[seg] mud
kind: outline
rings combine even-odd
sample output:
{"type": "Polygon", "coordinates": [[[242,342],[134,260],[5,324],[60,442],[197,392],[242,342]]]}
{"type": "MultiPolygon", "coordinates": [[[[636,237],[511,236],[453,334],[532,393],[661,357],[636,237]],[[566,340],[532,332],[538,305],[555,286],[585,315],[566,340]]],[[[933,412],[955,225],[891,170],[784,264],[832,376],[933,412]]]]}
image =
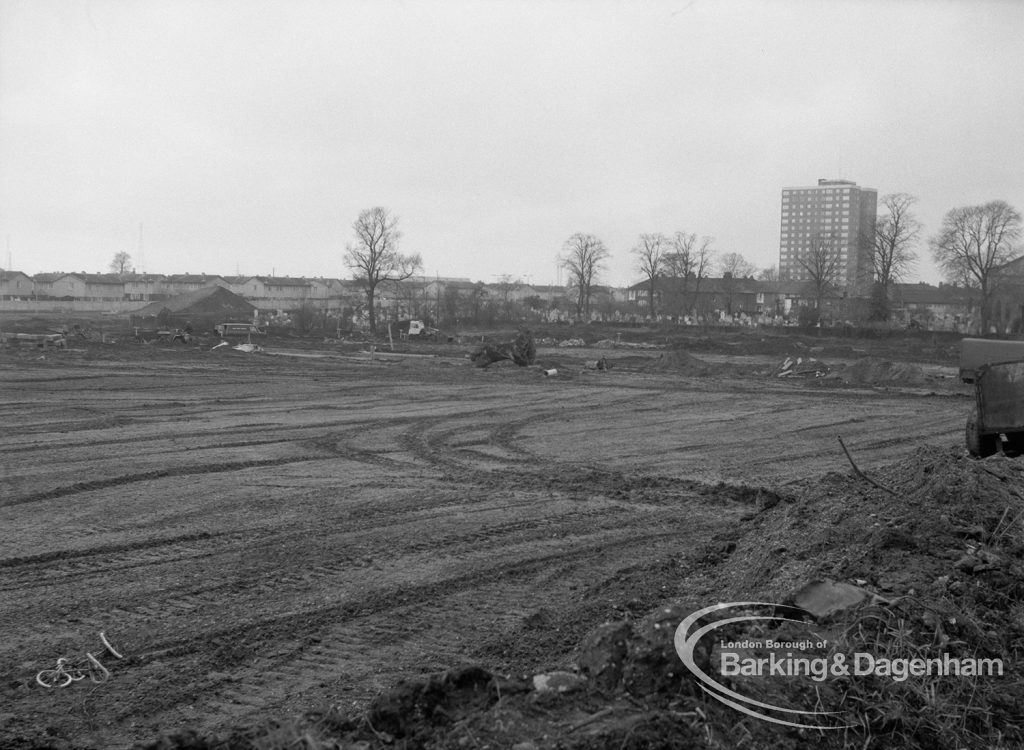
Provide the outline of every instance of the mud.
{"type": "Polygon", "coordinates": [[[696,569],[721,562],[723,544],[751,511],[779,504],[789,485],[848,467],[835,437],[839,433],[867,472],[913,453],[922,442],[958,446],[970,398],[964,388],[911,392],[778,381],[720,370],[711,377],[676,371],[583,370],[588,351],[537,356],[561,356],[559,377],[545,379],[540,368],[473,368],[462,356],[368,358],[352,350],[305,358],[155,346],[122,351],[90,342],[58,354],[6,353],[0,356],[0,588],[2,607],[0,746],[127,747],[182,726],[204,735],[321,706],[358,712],[402,679],[472,667],[503,675],[570,665],[570,655],[594,625],[626,615],[640,617],[666,601],[717,594],[686,579],[696,569]],[[109,659],[110,682],[47,690],[35,683],[35,674],[63,657],[97,651],[102,630],[126,659],[109,659]]]}

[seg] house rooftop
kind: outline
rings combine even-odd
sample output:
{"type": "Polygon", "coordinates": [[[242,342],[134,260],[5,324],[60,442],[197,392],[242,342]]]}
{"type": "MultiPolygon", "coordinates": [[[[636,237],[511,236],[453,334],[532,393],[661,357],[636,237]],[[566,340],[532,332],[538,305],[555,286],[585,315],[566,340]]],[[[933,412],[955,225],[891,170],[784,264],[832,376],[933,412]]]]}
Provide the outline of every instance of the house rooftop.
{"type": "Polygon", "coordinates": [[[180,274],[168,276],[165,279],[170,283],[207,283],[219,279],[224,281],[224,277],[215,274],[209,275],[205,274],[180,274]]]}
{"type": "Polygon", "coordinates": [[[281,286],[308,287],[309,283],[304,278],[298,277],[259,276],[255,277],[267,285],[281,286]]]}

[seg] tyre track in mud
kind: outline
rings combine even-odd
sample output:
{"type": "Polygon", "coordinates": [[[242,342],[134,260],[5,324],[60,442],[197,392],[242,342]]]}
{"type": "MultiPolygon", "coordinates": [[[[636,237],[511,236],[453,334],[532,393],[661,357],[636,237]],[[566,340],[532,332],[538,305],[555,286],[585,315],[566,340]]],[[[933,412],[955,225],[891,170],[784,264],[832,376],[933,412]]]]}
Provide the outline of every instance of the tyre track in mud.
{"type": "MultiPolygon", "coordinates": [[[[540,603],[531,576],[547,570],[554,563],[576,562],[593,576],[592,558],[606,559],[618,549],[632,559],[631,550],[639,543],[649,550],[657,539],[675,547],[679,534],[658,521],[651,530],[626,530],[614,523],[608,533],[619,537],[601,537],[572,550],[549,549],[560,542],[547,541],[548,552],[540,552],[530,540],[517,560],[494,565],[482,562],[502,557],[490,548],[482,550],[483,558],[465,566],[472,573],[449,576],[434,576],[412,586],[399,580],[356,599],[329,606],[257,617],[248,624],[161,639],[156,631],[147,639],[149,656],[139,656],[116,666],[125,679],[131,679],[132,666],[141,666],[154,657],[175,670],[173,657],[215,662],[209,666],[221,670],[217,654],[194,653],[200,643],[225,644],[252,644],[242,649],[248,654],[279,649],[275,644],[283,635],[287,643],[313,635],[329,645],[316,650],[299,649],[291,656],[239,673],[234,670],[223,695],[215,689],[211,727],[224,717],[217,712],[243,713],[281,700],[274,687],[285,679],[292,692],[306,690],[327,674],[344,674],[362,685],[353,695],[363,698],[424,659],[434,666],[451,665],[456,658],[465,658],[464,647],[447,652],[442,647],[451,633],[482,617],[489,621],[519,617],[533,607],[552,604],[553,591],[540,603]],[[428,621],[427,628],[409,626],[409,607],[421,609],[418,622],[428,621]],[[472,591],[459,607],[451,605],[451,596],[472,591]],[[526,577],[514,594],[507,577],[526,577]],[[397,606],[396,619],[381,623],[379,619],[397,606]],[[382,672],[376,665],[390,662],[392,666],[382,672]],[[484,582],[489,594],[477,589],[484,582]],[[240,679],[244,690],[234,685],[240,679]],[[395,657],[396,649],[405,657],[395,657]]],[[[137,632],[153,621],[180,632],[183,625],[224,597],[225,592],[208,590],[194,593],[177,592],[160,602],[102,612],[99,617],[79,613],[80,628],[87,631],[108,630],[114,622],[121,634],[137,632]]],[[[261,580],[249,597],[234,591],[236,600],[260,601],[272,591],[282,592],[284,578],[261,580]]],[[[349,567],[342,561],[335,565],[304,572],[303,577],[325,586],[349,567]]],[[[523,523],[498,525],[474,536],[479,543],[532,526],[523,523]]],[[[449,537],[429,546],[435,550],[453,544],[464,558],[471,550],[449,537]]],[[[414,543],[394,554],[404,555],[425,545],[414,543]]],[[[181,667],[182,673],[204,668],[193,663],[181,667]]],[[[584,519],[572,519],[572,528],[587,527],[584,519]]],[[[619,562],[614,560],[607,564],[613,569],[619,562]]]]}
{"type": "Polygon", "coordinates": [[[16,498],[0,500],[0,508],[62,498],[79,494],[166,478],[232,472],[245,469],[260,468],[315,461],[322,459],[323,455],[305,455],[301,456],[246,461],[226,462],[218,464],[190,466],[181,466],[113,477],[109,479],[86,481],[16,498]]]}
{"type": "MultiPolygon", "coordinates": [[[[539,500],[528,492],[513,498],[499,497],[496,507],[475,497],[471,487],[456,495],[442,496],[437,502],[401,505],[401,514],[388,507],[360,509],[355,519],[345,519],[339,542],[364,534],[398,533],[403,537],[390,548],[403,555],[432,552],[441,549],[454,549],[465,555],[488,549],[493,538],[516,538],[523,532],[566,523],[585,524],[595,532],[617,527],[619,516],[634,514],[638,505],[605,499],[595,504],[594,487],[572,489],[578,497],[553,502],[554,493],[546,492],[543,502],[547,512],[520,520],[506,520],[501,514],[532,508],[539,500]],[[451,516],[482,516],[451,531],[451,516]],[[487,519],[498,514],[497,522],[487,519]]],[[[68,583],[75,580],[119,574],[136,567],[160,568],[173,561],[176,566],[202,558],[217,557],[236,550],[246,543],[279,548],[299,543],[310,534],[306,529],[283,534],[266,528],[250,529],[248,533],[187,535],[174,539],[153,540],[127,545],[102,545],[69,553],[58,552],[5,560],[2,582],[5,590],[16,591],[68,583]],[[21,568],[12,577],[10,568],[21,568]]],[[[309,587],[317,585],[320,577],[364,566],[356,555],[347,555],[328,565],[315,565],[315,558],[306,563],[313,566],[294,576],[257,575],[252,586],[254,599],[281,584],[309,587]]],[[[222,592],[230,593],[239,587],[229,567],[223,566],[221,576],[227,579],[218,583],[215,576],[204,572],[202,592],[189,595],[186,601],[173,600],[175,607],[190,610],[214,604],[222,592]]],[[[120,619],[131,618],[132,613],[120,605],[113,612],[120,619]]],[[[141,605],[136,612],[144,617],[152,616],[152,606],[141,605]]],[[[117,593],[124,599],[125,590],[117,593]]]]}
{"type": "MultiPolygon", "coordinates": [[[[207,640],[217,643],[246,643],[244,663],[232,669],[229,677],[209,682],[211,712],[244,715],[271,704],[284,705],[278,689],[282,682],[298,693],[321,687],[323,682],[351,681],[346,698],[363,700],[410,670],[449,668],[469,659],[468,645],[454,636],[458,633],[471,642],[469,623],[485,623],[488,633],[506,628],[534,610],[558,604],[568,592],[563,588],[538,594],[535,579],[556,564],[587,568],[587,576],[599,577],[600,570],[613,571],[622,564],[622,558],[609,556],[640,543],[652,548],[657,541],[675,541],[678,532],[661,530],[633,534],[627,539],[601,539],[570,551],[535,552],[528,558],[491,566],[474,566],[472,574],[376,591],[369,596],[330,607],[275,615],[243,626],[207,634],[207,640]],[[255,666],[245,666],[250,655],[259,660],[255,666]],[[287,633],[282,644],[279,633],[287,633]],[[263,652],[277,655],[262,658],[263,652]]],[[[163,658],[188,646],[188,642],[163,641],[155,644],[163,658]]]]}
{"type": "MultiPolygon", "coordinates": [[[[38,536],[38,552],[0,561],[0,587],[11,603],[0,660],[22,666],[17,679],[31,683],[33,671],[105,630],[128,658],[116,663],[95,723],[111,727],[93,743],[108,747],[150,737],[156,728],[190,722],[210,730],[277,711],[294,712],[327,702],[363,701],[398,678],[479,659],[477,643],[514,634],[525,618],[541,610],[588,607],[601,582],[651,556],[694,554],[751,509],[744,493],[700,482],[679,459],[744,463],[744,478],[775,462],[791,473],[812,467],[824,450],[814,440],[875,410],[902,403],[907,414],[932,402],[885,395],[866,402],[864,391],[840,401],[855,408],[851,415],[832,415],[827,394],[794,387],[656,379],[528,382],[461,372],[452,385],[443,373],[395,374],[394,369],[349,368],[356,381],[348,392],[336,381],[309,379],[298,366],[261,381],[227,367],[194,375],[210,397],[198,403],[180,398],[183,387],[195,391],[193,377],[173,380],[174,404],[204,417],[191,425],[194,435],[171,445],[166,430],[188,429],[173,405],[138,416],[139,435],[123,435],[113,426],[88,437],[125,454],[97,465],[100,472],[144,453],[164,467],[60,485],[49,501],[21,503],[5,514],[24,534],[38,536]],[[290,451],[237,482],[248,461],[222,472],[166,473],[195,447],[290,451]],[[72,554],[61,556],[62,537],[48,530],[64,508],[87,519],[72,554]],[[799,436],[776,452],[758,451],[751,435],[750,414],[775,444],[799,436]],[[716,442],[693,440],[693,425],[712,424],[727,437],[716,442]],[[256,400],[231,402],[223,394],[237,387],[255,389],[256,400]],[[121,504],[126,511],[105,529],[96,513],[121,504]],[[161,516],[162,506],[179,504],[188,512],[161,516]],[[203,495],[203,502],[183,502],[179,494],[203,495]],[[254,416],[251,403],[274,405],[254,416]],[[651,460],[623,458],[628,450],[651,460]]],[[[0,685],[9,711],[85,731],[60,710],[60,695],[0,685]]],[[[43,463],[63,439],[55,435],[27,447],[10,438],[11,461],[43,463]]],[[[910,433],[940,428],[939,412],[907,420],[910,433]]],[[[83,466],[92,441],[78,432],[72,457],[83,466]]],[[[874,436],[875,441],[898,440],[906,424],[874,436]]],[[[112,420],[132,411],[111,409],[112,420]]]]}

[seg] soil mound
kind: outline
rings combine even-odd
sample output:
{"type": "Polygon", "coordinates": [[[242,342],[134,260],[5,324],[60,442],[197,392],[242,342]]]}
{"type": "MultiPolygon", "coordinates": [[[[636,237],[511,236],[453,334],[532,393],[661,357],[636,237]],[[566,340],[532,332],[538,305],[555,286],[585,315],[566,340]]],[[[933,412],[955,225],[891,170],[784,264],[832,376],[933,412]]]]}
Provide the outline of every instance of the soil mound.
{"type": "Polygon", "coordinates": [[[837,375],[843,382],[853,384],[899,383],[904,384],[922,384],[926,381],[923,369],[917,364],[887,361],[872,357],[868,357],[859,360],[840,371],[837,375]]]}
{"type": "Polygon", "coordinates": [[[705,361],[693,356],[682,350],[675,349],[667,351],[639,369],[643,372],[676,372],[694,375],[709,375],[712,367],[705,361]]]}
{"type": "MultiPolygon", "coordinates": [[[[798,487],[790,500],[773,505],[753,518],[718,577],[720,588],[737,600],[756,595],[759,601],[794,602],[794,592],[822,579],[847,582],[863,590],[866,605],[850,610],[832,634],[839,646],[892,659],[992,658],[1001,660],[1005,675],[1019,675],[1024,661],[1024,623],[1019,606],[1024,587],[1024,462],[1000,456],[975,461],[958,449],[922,447],[911,458],[868,473],[884,490],[848,474],[831,473],[798,487]]],[[[1019,746],[1024,740],[1013,706],[1024,700],[1024,684],[1018,679],[940,675],[900,681],[869,675],[861,679],[821,684],[817,697],[824,708],[864,727],[865,739],[874,735],[878,747],[937,748],[1019,746]]],[[[840,747],[827,741],[821,747],[840,747]]]]}

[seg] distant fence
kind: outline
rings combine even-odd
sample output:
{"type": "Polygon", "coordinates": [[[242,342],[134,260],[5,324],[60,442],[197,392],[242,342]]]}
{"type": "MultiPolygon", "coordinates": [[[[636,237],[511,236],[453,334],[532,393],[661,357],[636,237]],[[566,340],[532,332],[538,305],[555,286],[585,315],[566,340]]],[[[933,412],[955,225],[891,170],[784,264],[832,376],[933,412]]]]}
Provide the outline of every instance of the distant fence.
{"type": "Polygon", "coordinates": [[[48,300],[0,300],[0,312],[38,312],[61,313],[70,314],[84,312],[101,312],[124,313],[135,311],[150,303],[143,301],[123,301],[111,302],[78,300],[74,301],[48,300]]]}

